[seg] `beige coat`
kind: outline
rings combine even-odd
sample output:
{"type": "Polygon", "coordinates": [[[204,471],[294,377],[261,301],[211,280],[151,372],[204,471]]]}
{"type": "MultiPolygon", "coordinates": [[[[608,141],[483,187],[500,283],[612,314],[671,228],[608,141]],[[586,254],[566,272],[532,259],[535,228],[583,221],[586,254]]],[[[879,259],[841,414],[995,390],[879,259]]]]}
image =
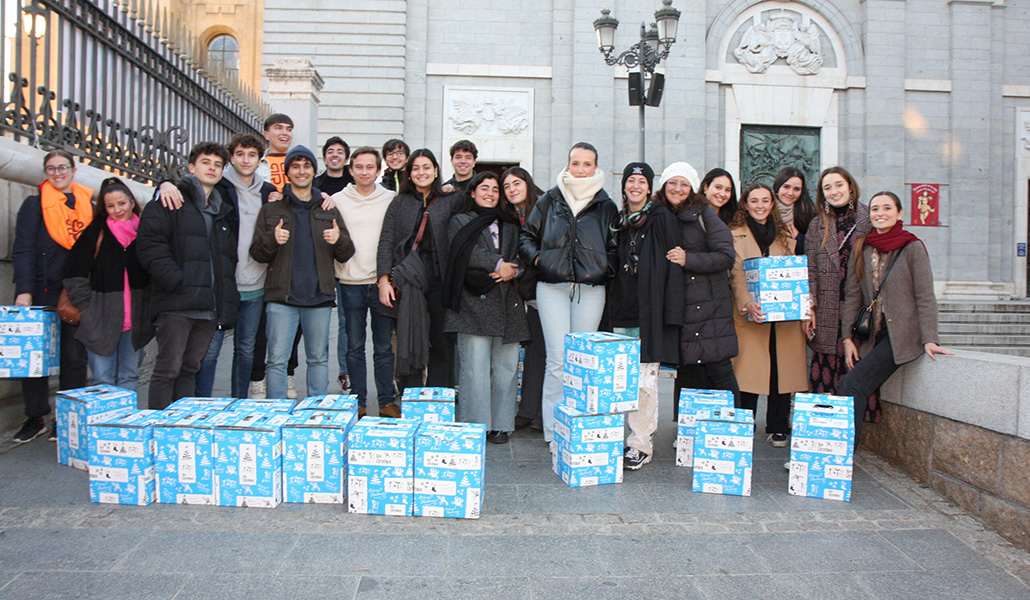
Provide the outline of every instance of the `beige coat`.
{"type": "MultiPolygon", "coordinates": [[[[806,340],[799,320],[773,323],[754,323],[746,320],[744,307],[754,299],[746,284],[743,269],[743,260],[761,257],[761,251],[747,224],[731,230],[735,252],[735,261],[730,276],[730,286],[734,301],[734,320],[739,346],[739,354],[732,360],[733,366],[741,391],[764,395],[769,393],[771,363],[769,349],[771,328],[775,326],[779,393],[807,391],[809,385],[807,371],[806,340]]],[[[787,245],[778,237],[770,247],[770,256],[794,255],[795,241],[790,239],[787,245]]]]}

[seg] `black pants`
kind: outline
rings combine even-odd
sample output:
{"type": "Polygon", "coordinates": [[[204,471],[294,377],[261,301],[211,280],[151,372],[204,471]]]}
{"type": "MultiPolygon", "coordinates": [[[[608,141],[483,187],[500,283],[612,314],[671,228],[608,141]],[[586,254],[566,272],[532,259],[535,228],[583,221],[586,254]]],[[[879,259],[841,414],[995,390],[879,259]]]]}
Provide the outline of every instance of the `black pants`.
{"type": "Polygon", "coordinates": [[[217,326],[217,319],[196,319],[170,314],[160,314],[155,321],[158,353],[149,388],[148,408],[158,410],[162,410],[179,398],[196,395],[196,375],[217,326]]]}
{"type": "Polygon", "coordinates": [[[869,396],[878,388],[889,379],[892,374],[899,369],[900,365],[895,364],[892,347],[889,335],[885,335],[879,339],[871,352],[856,363],[854,368],[845,375],[837,391],[837,396],[850,396],[854,398],[855,418],[855,433],[856,439],[863,423],[869,396]]]}
{"type": "MultiPolygon", "coordinates": [[[[81,388],[87,386],[87,355],[85,347],[74,338],[78,328],[61,321],[60,326],[60,339],[59,343],[60,365],[59,385],[62,390],[81,388]]],[[[45,377],[21,379],[25,415],[30,418],[43,417],[51,412],[49,397],[49,378],[45,377]]]]}
{"type": "MultiPolygon", "coordinates": [[[[254,361],[250,377],[250,381],[264,381],[265,375],[267,352],[267,337],[265,332],[266,320],[266,311],[262,310],[260,325],[255,340],[254,357],[254,361]]],[[[299,363],[298,351],[302,333],[300,326],[299,326],[294,340],[292,352],[287,365],[287,376],[293,376],[299,363]]],[[[247,391],[243,389],[242,393],[246,395],[247,391]]]]}
{"type": "Polygon", "coordinates": [[[398,378],[401,391],[409,387],[454,387],[454,368],[455,342],[453,338],[444,332],[444,322],[446,310],[443,304],[442,293],[442,284],[438,281],[431,283],[425,295],[428,309],[430,324],[430,351],[426,377],[423,385],[422,374],[418,372],[406,375],[402,375],[398,378]]]}
{"type": "Polygon", "coordinates": [[[735,406],[740,405],[741,397],[738,383],[733,370],[731,359],[727,359],[706,363],[680,366],[678,370],[675,382],[674,411],[674,420],[678,421],[678,408],[681,389],[704,389],[725,390],[733,392],[735,406]]]}
{"type": "MultiPolygon", "coordinates": [[[[767,407],[766,434],[772,434],[779,433],[788,435],[790,428],[789,418],[791,393],[778,393],[778,365],[776,349],[776,333],[774,322],[770,328],[769,348],[770,360],[770,377],[767,407]]],[[[740,392],[740,408],[748,409],[757,412],[758,394],[747,392],[740,392]]]]}
{"type": "Polygon", "coordinates": [[[529,307],[527,311],[527,318],[531,341],[525,345],[521,399],[518,410],[517,416],[538,422],[542,422],[542,391],[546,359],[546,349],[538,309],[529,307]]]}

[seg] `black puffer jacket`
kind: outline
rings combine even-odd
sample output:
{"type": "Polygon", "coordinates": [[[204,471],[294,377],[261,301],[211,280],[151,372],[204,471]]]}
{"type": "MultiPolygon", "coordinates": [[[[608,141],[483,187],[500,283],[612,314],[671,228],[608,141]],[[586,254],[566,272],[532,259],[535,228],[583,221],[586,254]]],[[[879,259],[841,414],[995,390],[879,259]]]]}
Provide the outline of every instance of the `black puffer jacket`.
{"type": "Polygon", "coordinates": [[[617,235],[612,229],[619,210],[603,188],[576,217],[556,186],[541,197],[523,226],[519,244],[520,256],[529,264],[535,264],[538,270],[537,280],[546,283],[560,283],[569,282],[602,285],[613,275],[617,266],[617,235]]]}
{"type": "Polygon", "coordinates": [[[138,258],[151,277],[153,288],[151,313],[155,318],[159,313],[179,311],[215,311],[221,328],[230,328],[235,325],[239,303],[239,294],[236,287],[235,272],[237,261],[237,222],[232,205],[223,199],[218,213],[214,217],[213,234],[209,240],[201,208],[205,203],[199,183],[193,177],[187,177],[177,185],[184,198],[183,206],[178,210],[165,209],[158,200],[149,202],[143,211],[136,242],[138,258]]]}
{"type": "Polygon", "coordinates": [[[733,318],[733,308],[727,272],[734,266],[735,254],[732,237],[727,226],[709,206],[685,208],[677,216],[680,225],[681,245],[686,254],[683,295],[686,311],[680,339],[680,364],[703,364],[734,357],[739,352],[733,318]]]}

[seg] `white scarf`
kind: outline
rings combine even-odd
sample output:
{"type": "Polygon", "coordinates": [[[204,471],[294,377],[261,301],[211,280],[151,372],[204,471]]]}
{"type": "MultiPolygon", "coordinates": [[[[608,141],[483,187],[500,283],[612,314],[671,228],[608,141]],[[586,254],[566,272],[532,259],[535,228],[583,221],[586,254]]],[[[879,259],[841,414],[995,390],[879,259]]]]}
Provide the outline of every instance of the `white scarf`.
{"type": "Polygon", "coordinates": [[[581,178],[574,178],[565,167],[559,174],[557,180],[557,185],[563,197],[576,217],[593,199],[596,194],[602,189],[605,177],[603,171],[598,167],[593,176],[581,178]]]}
{"type": "Polygon", "coordinates": [[[777,205],[782,219],[784,223],[789,226],[794,224],[793,213],[794,215],[794,204],[787,205],[781,202],[777,201],[777,205]]]}

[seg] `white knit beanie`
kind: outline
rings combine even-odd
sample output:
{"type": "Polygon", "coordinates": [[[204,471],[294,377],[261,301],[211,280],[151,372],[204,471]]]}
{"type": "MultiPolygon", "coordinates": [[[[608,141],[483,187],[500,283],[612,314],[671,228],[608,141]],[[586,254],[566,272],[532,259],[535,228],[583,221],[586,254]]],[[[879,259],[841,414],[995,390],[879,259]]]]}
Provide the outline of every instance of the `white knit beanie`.
{"type": "Polygon", "coordinates": [[[690,184],[693,193],[700,193],[700,184],[697,172],[688,162],[676,162],[667,166],[663,171],[655,188],[656,190],[660,190],[668,180],[673,177],[680,176],[684,177],[690,184]]]}

